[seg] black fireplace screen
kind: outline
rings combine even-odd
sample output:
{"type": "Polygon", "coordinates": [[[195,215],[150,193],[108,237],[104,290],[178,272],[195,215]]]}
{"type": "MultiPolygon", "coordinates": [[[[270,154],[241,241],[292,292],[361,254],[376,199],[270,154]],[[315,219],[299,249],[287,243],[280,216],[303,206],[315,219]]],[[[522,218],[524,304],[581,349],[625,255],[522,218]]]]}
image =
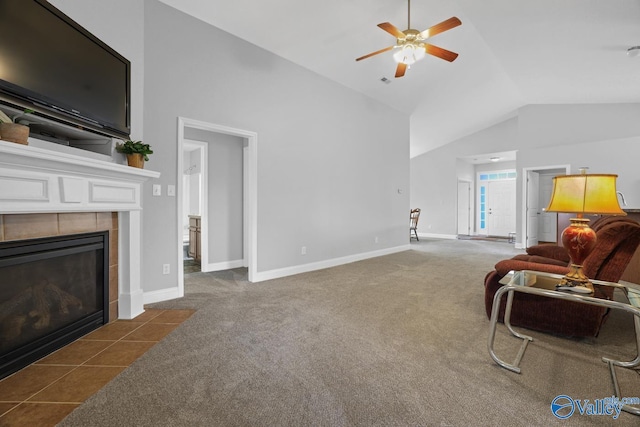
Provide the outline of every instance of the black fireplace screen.
{"type": "Polygon", "coordinates": [[[94,233],[0,243],[0,379],[108,322],[108,232],[94,233]]]}

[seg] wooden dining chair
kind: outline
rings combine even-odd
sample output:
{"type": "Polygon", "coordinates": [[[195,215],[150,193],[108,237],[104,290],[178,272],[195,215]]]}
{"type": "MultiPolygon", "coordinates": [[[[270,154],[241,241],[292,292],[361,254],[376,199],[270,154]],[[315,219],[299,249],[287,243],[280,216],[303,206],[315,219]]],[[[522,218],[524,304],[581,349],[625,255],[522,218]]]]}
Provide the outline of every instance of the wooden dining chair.
{"type": "Polygon", "coordinates": [[[419,241],[417,230],[418,222],[421,210],[418,208],[414,208],[416,209],[411,209],[410,214],[410,239],[414,238],[413,237],[411,233],[413,232],[417,241],[419,241]]]}

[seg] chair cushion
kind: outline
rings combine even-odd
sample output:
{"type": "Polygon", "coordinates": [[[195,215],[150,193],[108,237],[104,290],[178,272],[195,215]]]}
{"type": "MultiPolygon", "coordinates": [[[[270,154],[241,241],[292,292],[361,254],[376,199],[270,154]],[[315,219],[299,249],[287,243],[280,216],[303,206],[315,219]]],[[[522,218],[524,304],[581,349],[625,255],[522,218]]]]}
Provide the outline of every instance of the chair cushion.
{"type": "Polygon", "coordinates": [[[567,267],[569,264],[569,260],[565,260],[567,261],[536,255],[523,254],[517,255],[512,258],[513,260],[517,260],[535,263],[555,265],[567,267]]]}

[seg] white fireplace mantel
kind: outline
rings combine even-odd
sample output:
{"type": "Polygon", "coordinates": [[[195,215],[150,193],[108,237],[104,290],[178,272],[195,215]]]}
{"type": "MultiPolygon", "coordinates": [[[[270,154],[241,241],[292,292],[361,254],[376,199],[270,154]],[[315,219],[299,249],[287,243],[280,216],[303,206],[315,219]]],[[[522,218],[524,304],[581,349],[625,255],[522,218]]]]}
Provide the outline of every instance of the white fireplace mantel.
{"type": "Polygon", "coordinates": [[[119,297],[118,309],[120,318],[131,319],[143,312],[143,293],[141,287],[141,228],[142,184],[149,179],[159,178],[160,173],[75,154],[0,141],[0,214],[80,212],[118,212],[119,246],[119,297]]]}

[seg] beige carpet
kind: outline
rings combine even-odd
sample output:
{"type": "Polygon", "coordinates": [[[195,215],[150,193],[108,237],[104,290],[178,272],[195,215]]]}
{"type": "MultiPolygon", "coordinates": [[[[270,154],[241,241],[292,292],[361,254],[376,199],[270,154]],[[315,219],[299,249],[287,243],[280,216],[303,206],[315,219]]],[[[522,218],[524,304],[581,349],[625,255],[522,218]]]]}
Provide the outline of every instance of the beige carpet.
{"type": "MultiPolygon", "coordinates": [[[[632,318],[624,313],[612,313],[598,339],[577,341],[536,333],[522,362],[522,374],[511,373],[493,363],[487,351],[488,322],[483,307],[483,277],[497,261],[518,252],[503,242],[440,240],[423,239],[406,252],[301,275],[253,284],[247,282],[244,270],[187,275],[184,299],[153,305],[157,308],[195,308],[199,311],[65,419],[60,426],[466,426],[640,425],[640,418],[624,413],[616,420],[606,416],[576,414],[564,421],[557,420],[550,411],[551,401],[559,394],[592,401],[613,395],[606,365],[599,360],[602,355],[631,359],[634,355],[632,318]]],[[[496,348],[507,360],[514,357],[520,344],[499,326],[496,348]]],[[[640,397],[640,378],[636,372],[620,371],[621,388],[625,397],[640,397]]]]}

